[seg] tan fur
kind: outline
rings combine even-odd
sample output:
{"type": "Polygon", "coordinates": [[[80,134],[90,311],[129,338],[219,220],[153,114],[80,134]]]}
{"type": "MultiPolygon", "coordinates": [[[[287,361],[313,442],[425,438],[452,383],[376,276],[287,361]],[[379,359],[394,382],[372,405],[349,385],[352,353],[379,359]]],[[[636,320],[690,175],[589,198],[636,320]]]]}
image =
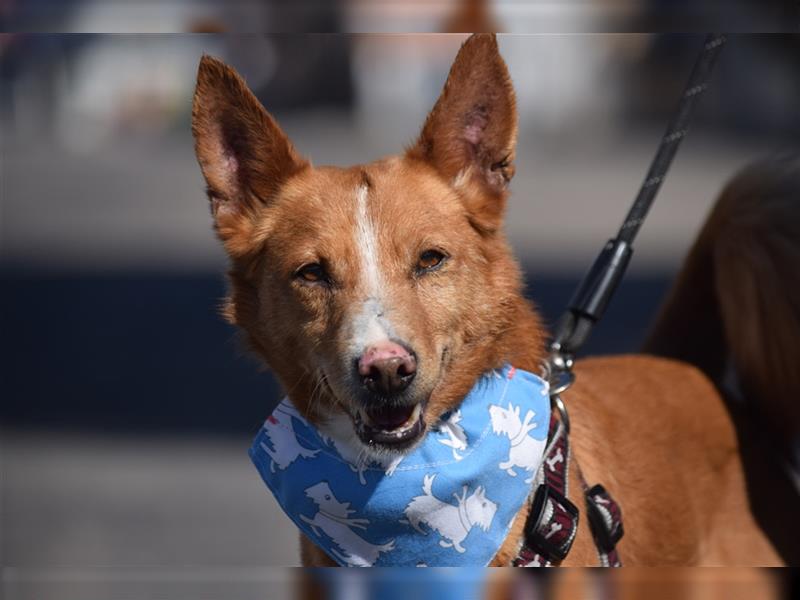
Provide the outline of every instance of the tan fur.
{"type": "Polygon", "coordinates": [[[748,166],[726,186],[703,227],[658,318],[644,349],[648,352],[685,361],[698,367],[727,394],[729,409],[740,439],[753,512],[783,557],[791,565],[800,560],[800,542],[795,517],[798,504],[798,491],[787,473],[786,464],[793,461],[794,469],[800,468],[800,370],[800,293],[800,159],[796,154],[777,157],[748,166]]]}
{"type": "Polygon", "coordinates": [[[715,382],[723,383],[728,368],[732,367],[738,377],[739,391],[750,403],[752,408],[778,436],[781,449],[788,457],[792,451],[792,441],[800,439],[800,368],[800,247],[800,159],[796,155],[776,158],[749,166],[726,186],[688,256],[678,281],[663,309],[646,346],[647,351],[684,360],[696,365],[715,382]],[[687,336],[687,332],[701,328],[704,335],[687,336]],[[696,337],[703,345],[689,344],[696,337]]]}
{"type": "MultiPolygon", "coordinates": [[[[231,256],[230,293],[225,315],[244,330],[253,350],[274,370],[293,402],[315,423],[347,407],[352,386],[348,378],[353,311],[366,300],[369,293],[352,227],[359,188],[366,188],[368,217],[375,231],[383,280],[382,299],[401,337],[416,350],[418,366],[415,393],[429,399],[424,417],[428,424],[459,403],[481,373],[507,362],[538,373],[546,334],[533,307],[523,298],[521,275],[501,228],[516,139],[516,108],[510,79],[493,35],[477,35],[462,46],[439,99],[425,123],[418,141],[402,156],[349,168],[313,168],[297,156],[288,140],[231,69],[208,57],[201,62],[194,111],[194,127],[198,156],[211,192],[217,229],[231,256]],[[441,269],[421,276],[413,270],[420,253],[431,247],[449,256],[441,269]],[[320,262],[330,274],[330,284],[307,283],[295,277],[298,268],[310,262],[320,262]]],[[[694,368],[675,362],[643,357],[586,360],[578,366],[578,384],[565,396],[574,422],[572,440],[576,460],[590,482],[602,481],[622,503],[627,533],[619,549],[626,564],[664,565],[774,563],[778,560],[748,513],[734,433],[716,391],[694,368]]],[[[566,564],[597,564],[597,555],[584,522],[566,564]]],[[[307,565],[333,564],[317,547],[303,537],[302,560],[307,565]]],[[[494,562],[507,565],[517,546],[523,514],[494,562]]],[[[572,467],[571,493],[578,505],[576,467],[572,467]]]]}

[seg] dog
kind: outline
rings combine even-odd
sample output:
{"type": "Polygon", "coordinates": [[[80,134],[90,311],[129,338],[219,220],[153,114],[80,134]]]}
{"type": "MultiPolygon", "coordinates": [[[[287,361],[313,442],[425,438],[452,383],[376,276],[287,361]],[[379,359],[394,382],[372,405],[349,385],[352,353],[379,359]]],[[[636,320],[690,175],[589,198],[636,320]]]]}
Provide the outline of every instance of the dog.
{"type": "Polygon", "coordinates": [[[448,437],[438,439],[439,443],[451,448],[454,460],[461,460],[464,456],[460,453],[467,449],[467,440],[463,427],[459,424],[462,420],[462,416],[459,410],[455,410],[450,415],[445,418],[441,419],[437,429],[441,433],[448,437]]]}
{"type": "Polygon", "coordinates": [[[350,504],[346,502],[340,502],[333,494],[328,483],[323,481],[308,488],[305,492],[307,497],[314,501],[318,510],[312,518],[303,515],[299,517],[317,532],[321,531],[333,540],[340,550],[333,549],[340,561],[349,566],[372,566],[376,561],[381,553],[391,551],[394,547],[394,539],[384,544],[371,544],[355,533],[354,529],[365,529],[369,523],[368,519],[354,518],[349,517],[354,511],[349,508],[350,504]]]}
{"type": "Polygon", "coordinates": [[[457,505],[450,504],[435,497],[432,491],[435,474],[423,477],[423,495],[414,497],[404,511],[410,525],[425,536],[429,533],[420,526],[424,524],[437,532],[441,537],[439,544],[446,549],[452,547],[461,554],[466,551],[462,544],[472,528],[476,526],[485,531],[489,530],[497,509],[497,504],[486,498],[486,490],[480,485],[468,497],[466,485],[462,490],[462,495],[453,494],[457,505]],[[464,519],[459,518],[460,513],[464,515],[464,519]]]}
{"type": "Polygon", "coordinates": [[[532,483],[534,471],[538,466],[537,457],[541,455],[543,443],[527,435],[538,426],[532,422],[535,416],[533,411],[527,411],[523,421],[520,417],[520,408],[509,403],[507,408],[497,405],[492,405],[489,410],[493,433],[508,436],[510,443],[508,460],[499,463],[499,468],[505,471],[511,476],[516,476],[515,467],[520,467],[532,475],[525,483],[532,483]]]}
{"type": "MultiPolygon", "coordinates": [[[[414,143],[397,156],[347,168],[311,166],[232,68],[208,56],[200,61],[192,115],[195,150],[206,183],[214,227],[230,258],[229,291],[222,314],[242,330],[249,347],[271,368],[302,414],[324,432],[327,423],[346,418],[356,452],[382,458],[407,454],[446,413],[454,411],[481,375],[509,363],[533,373],[541,370],[547,333],[535,308],[524,298],[521,272],[503,232],[503,215],[514,170],[517,122],[513,85],[493,34],[471,36],[459,50],[442,91],[414,143]]],[[[578,467],[588,481],[601,481],[624,509],[626,533],[617,550],[626,565],[780,565],[780,559],[750,514],[734,428],[717,390],[698,369],[676,360],[635,355],[581,360],[576,364],[576,383],[564,396],[571,416],[569,490],[581,490],[578,467]]],[[[583,523],[563,565],[598,565],[599,560],[590,529],[583,523]]],[[[516,557],[528,508],[519,513],[491,565],[507,565],[516,557]]],[[[303,536],[300,553],[305,566],[333,565],[333,560],[303,536]]]]}
{"type": "Polygon", "coordinates": [[[304,447],[297,438],[292,419],[296,418],[303,422],[303,417],[287,404],[281,403],[263,425],[272,446],[271,448],[262,441],[262,447],[271,459],[270,468],[273,473],[277,469],[284,470],[299,458],[312,458],[318,454],[319,450],[312,450],[304,447]]]}

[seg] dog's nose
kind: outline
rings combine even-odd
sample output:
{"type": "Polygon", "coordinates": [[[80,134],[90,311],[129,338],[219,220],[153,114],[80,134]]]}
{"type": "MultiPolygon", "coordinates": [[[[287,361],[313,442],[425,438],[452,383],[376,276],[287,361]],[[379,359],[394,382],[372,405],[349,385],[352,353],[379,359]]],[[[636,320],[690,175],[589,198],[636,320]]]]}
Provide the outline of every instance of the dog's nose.
{"type": "Polygon", "coordinates": [[[358,360],[358,372],[362,382],[371,392],[386,397],[390,397],[403,391],[409,386],[416,374],[416,359],[410,351],[399,344],[389,341],[370,346],[358,360]]]}

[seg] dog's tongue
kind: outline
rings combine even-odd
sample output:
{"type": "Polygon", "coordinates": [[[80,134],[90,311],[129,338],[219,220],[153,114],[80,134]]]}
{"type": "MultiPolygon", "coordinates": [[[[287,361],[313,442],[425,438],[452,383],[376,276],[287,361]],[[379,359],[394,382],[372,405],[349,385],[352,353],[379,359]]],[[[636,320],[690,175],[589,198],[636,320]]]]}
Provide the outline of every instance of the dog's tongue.
{"type": "Polygon", "coordinates": [[[414,406],[405,406],[401,407],[384,407],[367,410],[367,414],[373,425],[382,429],[389,431],[400,427],[407,423],[411,416],[414,410],[414,406]]]}

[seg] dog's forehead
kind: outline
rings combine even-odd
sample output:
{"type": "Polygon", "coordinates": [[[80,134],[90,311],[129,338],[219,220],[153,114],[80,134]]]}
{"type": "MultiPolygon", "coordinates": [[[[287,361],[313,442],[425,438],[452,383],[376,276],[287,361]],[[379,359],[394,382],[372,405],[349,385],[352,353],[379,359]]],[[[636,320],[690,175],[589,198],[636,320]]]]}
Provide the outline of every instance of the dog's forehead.
{"type": "Polygon", "coordinates": [[[325,219],[309,219],[327,228],[340,222],[352,223],[354,213],[362,208],[360,204],[366,200],[366,210],[376,224],[385,219],[398,220],[398,216],[405,215],[401,221],[409,222],[408,216],[415,211],[427,213],[440,218],[462,216],[463,208],[454,190],[442,180],[433,169],[422,163],[398,157],[393,157],[367,164],[348,167],[324,166],[305,170],[288,181],[280,195],[279,205],[285,213],[300,214],[305,217],[325,215],[325,219]]]}
{"type": "Polygon", "coordinates": [[[354,269],[367,255],[378,257],[385,253],[402,256],[415,251],[422,245],[440,245],[465,243],[471,233],[464,206],[457,194],[437,173],[425,165],[402,158],[393,158],[351,167],[319,167],[306,169],[286,182],[275,202],[264,208],[258,228],[261,237],[271,240],[271,246],[281,250],[275,259],[286,268],[296,268],[298,263],[323,258],[345,261],[354,269]],[[451,235],[463,229],[464,235],[451,235]]]}
{"type": "Polygon", "coordinates": [[[418,161],[395,158],[381,160],[366,166],[364,172],[370,185],[370,200],[377,213],[388,212],[392,217],[394,209],[406,212],[417,209],[422,213],[434,215],[438,218],[444,218],[462,215],[464,211],[462,205],[453,189],[429,166],[418,161]]]}

